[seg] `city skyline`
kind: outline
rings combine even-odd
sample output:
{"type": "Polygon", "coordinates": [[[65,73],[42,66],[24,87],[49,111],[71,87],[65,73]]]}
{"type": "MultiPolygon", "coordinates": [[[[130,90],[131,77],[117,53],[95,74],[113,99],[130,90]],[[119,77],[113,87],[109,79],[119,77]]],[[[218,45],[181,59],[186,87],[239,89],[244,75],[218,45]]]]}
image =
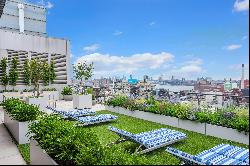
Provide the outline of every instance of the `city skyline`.
{"type": "Polygon", "coordinates": [[[210,77],[221,80],[230,78],[240,80],[241,76],[241,64],[245,63],[245,78],[248,79],[249,71],[249,45],[248,22],[249,0],[222,0],[196,1],[192,0],[179,2],[175,0],[159,0],[155,1],[145,0],[136,0],[138,1],[124,0],[117,1],[111,0],[104,1],[86,0],[85,1],[75,0],[73,4],[67,1],[52,0],[42,2],[48,7],[47,23],[48,35],[59,37],[63,36],[70,40],[72,53],[71,58],[71,63],[87,60],[94,62],[95,70],[94,77],[99,77],[120,76],[124,75],[128,77],[131,73],[134,77],[141,78],[145,75],[149,75],[156,79],[163,74],[167,79],[173,75],[179,78],[183,77],[193,79],[200,77],[210,77]]]}

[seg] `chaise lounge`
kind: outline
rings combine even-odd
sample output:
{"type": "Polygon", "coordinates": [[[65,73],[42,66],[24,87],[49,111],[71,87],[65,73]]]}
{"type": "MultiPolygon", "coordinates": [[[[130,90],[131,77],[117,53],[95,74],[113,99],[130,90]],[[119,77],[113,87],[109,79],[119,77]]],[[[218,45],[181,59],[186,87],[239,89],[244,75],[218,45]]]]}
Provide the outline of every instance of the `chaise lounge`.
{"type": "Polygon", "coordinates": [[[136,149],[135,153],[139,153],[141,154],[149,152],[154,150],[182,140],[186,138],[186,134],[173,130],[165,128],[154,130],[147,132],[143,132],[138,134],[134,134],[117,128],[109,126],[109,130],[119,135],[120,136],[118,140],[114,142],[113,142],[109,145],[115,144],[126,141],[132,141],[132,142],[140,144],[140,146],[136,149]]]}
{"type": "Polygon", "coordinates": [[[83,116],[94,115],[96,112],[90,109],[77,109],[64,111],[62,110],[58,110],[58,109],[47,106],[46,108],[54,112],[54,113],[62,115],[65,118],[72,118],[79,117],[83,116]]]}
{"type": "Polygon", "coordinates": [[[114,121],[117,119],[117,116],[116,116],[109,114],[101,114],[99,115],[94,116],[78,117],[71,117],[74,119],[78,121],[79,122],[81,123],[79,124],[75,125],[77,126],[85,126],[95,124],[107,122],[114,121]]]}
{"type": "Polygon", "coordinates": [[[184,163],[182,164],[195,165],[245,165],[249,165],[249,149],[247,149],[227,144],[221,144],[209,149],[204,151],[196,155],[192,155],[187,153],[171,147],[167,147],[166,151],[172,154],[178,158],[184,163]]]}

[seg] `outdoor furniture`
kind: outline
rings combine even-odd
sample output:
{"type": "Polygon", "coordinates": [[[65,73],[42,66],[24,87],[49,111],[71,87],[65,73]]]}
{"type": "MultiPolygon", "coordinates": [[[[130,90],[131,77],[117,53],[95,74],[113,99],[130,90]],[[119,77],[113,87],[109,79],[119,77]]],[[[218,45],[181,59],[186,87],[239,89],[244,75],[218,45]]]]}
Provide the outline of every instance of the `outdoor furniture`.
{"type": "Polygon", "coordinates": [[[46,108],[49,109],[55,113],[58,114],[62,115],[65,118],[70,118],[68,117],[72,118],[79,117],[83,116],[94,115],[96,112],[90,109],[76,109],[64,111],[62,110],[58,110],[58,109],[47,106],[46,108]]]}
{"type": "Polygon", "coordinates": [[[171,147],[167,147],[166,151],[172,154],[184,162],[184,164],[188,164],[189,165],[193,164],[197,165],[249,165],[249,149],[247,149],[227,144],[221,144],[209,149],[204,151],[196,155],[192,155],[187,153],[171,147]]]}
{"type": "Polygon", "coordinates": [[[111,144],[115,144],[126,141],[131,141],[135,143],[139,143],[141,145],[136,149],[135,153],[142,153],[140,154],[146,153],[165,146],[176,142],[182,140],[186,138],[186,134],[173,130],[165,128],[154,130],[148,132],[144,132],[136,134],[131,133],[124,130],[123,130],[113,127],[110,126],[109,129],[110,130],[115,133],[119,135],[121,137],[116,141],[111,143],[111,144]]]}
{"type": "Polygon", "coordinates": [[[117,119],[117,116],[116,116],[109,114],[102,114],[94,116],[78,117],[72,117],[76,120],[82,124],[76,124],[76,126],[85,126],[95,124],[107,122],[113,121],[117,119]]]}

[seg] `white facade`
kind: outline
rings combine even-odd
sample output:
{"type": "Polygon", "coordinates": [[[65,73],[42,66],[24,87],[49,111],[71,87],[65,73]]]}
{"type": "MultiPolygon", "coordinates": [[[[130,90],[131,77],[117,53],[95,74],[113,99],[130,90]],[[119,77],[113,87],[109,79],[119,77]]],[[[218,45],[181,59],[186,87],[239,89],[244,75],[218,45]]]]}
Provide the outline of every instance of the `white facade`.
{"type": "MultiPolygon", "coordinates": [[[[70,44],[69,40],[47,37],[45,29],[46,23],[46,15],[44,7],[25,3],[21,0],[6,0],[6,1],[2,16],[0,19],[0,61],[3,57],[7,57],[9,63],[15,56],[19,62],[18,68],[19,76],[16,89],[20,89],[19,90],[27,88],[24,83],[23,76],[23,67],[25,59],[33,59],[38,58],[43,61],[50,63],[52,59],[55,63],[56,78],[53,85],[50,87],[54,87],[60,91],[66,84],[70,84],[70,77],[69,79],[70,71],[70,44]],[[8,20],[9,15],[10,16],[16,19],[8,20]],[[33,27],[32,21],[36,22],[33,27]],[[10,25],[16,26],[16,28],[11,27],[10,25]],[[9,14],[13,11],[12,15],[9,14]]],[[[4,88],[0,82],[0,90],[4,88]]],[[[0,79],[2,75],[1,68],[0,71],[0,79]]],[[[10,85],[8,89],[13,89],[10,85]]]]}

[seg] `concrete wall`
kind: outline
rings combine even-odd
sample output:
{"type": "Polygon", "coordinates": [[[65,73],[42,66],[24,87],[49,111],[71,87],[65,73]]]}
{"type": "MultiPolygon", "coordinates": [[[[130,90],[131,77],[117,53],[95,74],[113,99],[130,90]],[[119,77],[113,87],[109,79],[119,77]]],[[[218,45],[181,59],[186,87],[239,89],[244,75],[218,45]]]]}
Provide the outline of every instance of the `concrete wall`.
{"type": "Polygon", "coordinates": [[[25,33],[42,34],[46,34],[46,8],[28,3],[18,0],[7,0],[4,7],[2,16],[0,20],[0,28],[5,29],[11,29],[17,31],[19,31],[19,13],[18,4],[20,4],[20,3],[24,5],[24,31],[25,33]]]}

